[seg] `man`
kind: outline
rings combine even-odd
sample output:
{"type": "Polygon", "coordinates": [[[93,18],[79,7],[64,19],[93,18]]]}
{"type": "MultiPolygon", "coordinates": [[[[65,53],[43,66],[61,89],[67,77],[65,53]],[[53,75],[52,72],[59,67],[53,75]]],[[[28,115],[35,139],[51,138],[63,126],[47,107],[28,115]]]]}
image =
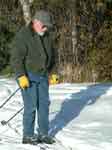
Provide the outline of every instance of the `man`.
{"type": "Polygon", "coordinates": [[[24,105],[23,126],[23,143],[36,144],[40,142],[45,142],[43,143],[51,144],[56,141],[54,141],[48,134],[49,126],[48,115],[49,117],[49,101],[48,86],[49,88],[48,81],[48,75],[53,65],[54,57],[53,59],[52,39],[49,32],[52,27],[51,17],[49,13],[43,10],[39,10],[34,16],[31,22],[28,26],[24,27],[16,34],[15,39],[13,43],[13,47],[11,55],[11,64],[16,74],[17,81],[21,89],[24,105]],[[37,120],[38,128],[38,133],[36,137],[34,133],[35,124],[35,120],[37,120]],[[36,115],[38,118],[34,119],[36,115]],[[37,111],[37,116],[36,114],[37,111]]]}

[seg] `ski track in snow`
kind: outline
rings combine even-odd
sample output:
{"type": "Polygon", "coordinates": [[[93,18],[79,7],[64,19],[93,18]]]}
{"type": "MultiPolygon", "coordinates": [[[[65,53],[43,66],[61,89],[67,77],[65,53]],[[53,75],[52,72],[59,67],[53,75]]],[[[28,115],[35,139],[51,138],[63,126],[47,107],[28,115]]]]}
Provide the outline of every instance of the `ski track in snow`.
{"type": "MultiPolygon", "coordinates": [[[[21,144],[22,134],[22,118],[23,112],[20,113],[12,120],[8,124],[4,126],[0,124],[0,150],[33,150],[90,150],[112,150],[112,116],[111,118],[112,110],[112,83],[104,84],[98,84],[85,83],[79,84],[61,83],[63,84],[51,85],[50,88],[50,99],[51,103],[50,108],[50,128],[49,133],[57,138],[59,141],[52,145],[41,144],[34,146],[27,144],[25,145],[21,144]]],[[[23,107],[22,97],[20,91],[13,96],[9,102],[2,108],[0,110],[0,121],[4,120],[6,121],[15,113],[21,108],[23,107]]],[[[13,79],[0,78],[0,105],[19,87],[13,79]]]]}

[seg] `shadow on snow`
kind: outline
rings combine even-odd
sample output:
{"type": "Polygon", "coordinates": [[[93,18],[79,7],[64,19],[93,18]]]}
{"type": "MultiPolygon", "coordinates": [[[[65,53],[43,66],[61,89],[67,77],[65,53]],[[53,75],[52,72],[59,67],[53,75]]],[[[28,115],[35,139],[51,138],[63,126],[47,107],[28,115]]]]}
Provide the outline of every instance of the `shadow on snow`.
{"type": "Polygon", "coordinates": [[[51,120],[50,125],[50,135],[55,136],[57,132],[61,130],[71,121],[75,118],[79,116],[81,111],[86,107],[93,104],[97,101],[99,97],[105,94],[108,89],[109,89],[111,85],[112,87],[112,84],[94,84],[96,85],[91,85],[86,88],[88,89],[84,89],[77,93],[74,93],[72,94],[70,99],[67,99],[62,103],[60,111],[58,112],[53,120],[51,120]]]}

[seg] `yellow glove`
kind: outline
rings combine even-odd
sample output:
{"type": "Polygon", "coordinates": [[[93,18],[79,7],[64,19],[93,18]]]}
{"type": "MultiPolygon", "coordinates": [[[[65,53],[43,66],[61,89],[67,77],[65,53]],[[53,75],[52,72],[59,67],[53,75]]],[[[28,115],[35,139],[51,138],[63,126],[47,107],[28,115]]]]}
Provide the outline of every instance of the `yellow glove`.
{"type": "Polygon", "coordinates": [[[59,78],[57,74],[53,74],[50,76],[49,83],[52,84],[58,84],[59,82],[59,78]]]}
{"type": "Polygon", "coordinates": [[[18,78],[19,84],[22,89],[29,87],[29,81],[27,76],[25,75],[23,75],[18,78]]]}

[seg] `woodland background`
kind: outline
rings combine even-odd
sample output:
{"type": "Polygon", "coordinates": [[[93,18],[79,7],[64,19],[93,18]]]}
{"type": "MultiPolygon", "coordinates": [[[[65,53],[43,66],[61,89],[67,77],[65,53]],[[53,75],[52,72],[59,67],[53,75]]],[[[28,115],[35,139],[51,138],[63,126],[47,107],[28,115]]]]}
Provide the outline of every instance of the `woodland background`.
{"type": "Polygon", "coordinates": [[[29,23],[36,10],[43,9],[47,10],[52,13],[52,18],[54,22],[54,28],[53,32],[55,36],[54,37],[56,53],[57,57],[56,58],[56,65],[54,69],[54,72],[59,74],[61,80],[68,82],[103,82],[112,81],[112,0],[0,0],[0,75],[12,75],[13,71],[9,64],[11,47],[11,42],[13,39],[16,32],[24,25],[29,23]]]}

